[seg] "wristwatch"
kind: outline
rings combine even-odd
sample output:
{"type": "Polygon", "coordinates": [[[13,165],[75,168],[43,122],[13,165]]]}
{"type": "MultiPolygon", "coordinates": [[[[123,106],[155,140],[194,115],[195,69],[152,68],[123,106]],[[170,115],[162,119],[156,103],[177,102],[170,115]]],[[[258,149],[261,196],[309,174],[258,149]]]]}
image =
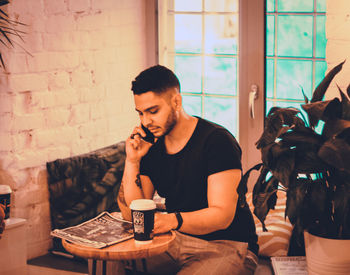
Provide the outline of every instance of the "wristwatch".
{"type": "Polygon", "coordinates": [[[178,224],[176,228],[175,229],[175,230],[179,230],[181,227],[183,223],[183,219],[180,213],[181,212],[174,212],[177,220],[178,222],[178,224]]]}

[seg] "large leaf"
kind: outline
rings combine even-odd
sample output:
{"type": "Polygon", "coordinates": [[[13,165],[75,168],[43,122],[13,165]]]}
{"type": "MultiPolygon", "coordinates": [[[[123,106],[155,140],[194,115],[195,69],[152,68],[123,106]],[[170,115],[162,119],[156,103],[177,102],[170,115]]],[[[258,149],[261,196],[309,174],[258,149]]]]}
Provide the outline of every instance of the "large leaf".
{"type": "Polygon", "coordinates": [[[350,174],[350,145],[348,141],[350,138],[350,128],[345,129],[340,136],[339,135],[334,138],[330,139],[326,142],[323,145],[319,150],[318,155],[320,158],[331,166],[341,171],[344,171],[350,174]]]}
{"type": "Polygon", "coordinates": [[[296,178],[290,183],[287,193],[287,199],[286,203],[285,216],[287,216],[292,224],[294,225],[295,224],[300,213],[300,210],[302,206],[303,201],[307,191],[307,185],[302,181],[298,180],[298,182],[296,178]]]}
{"type": "Polygon", "coordinates": [[[262,223],[263,231],[267,231],[266,227],[264,222],[268,213],[270,209],[274,209],[277,199],[276,193],[278,188],[278,180],[272,176],[266,182],[265,178],[259,178],[260,184],[258,185],[262,188],[258,190],[255,185],[253,192],[253,197],[254,213],[261,223],[262,223]]]}
{"type": "Polygon", "coordinates": [[[315,90],[312,97],[311,102],[317,102],[322,100],[325,94],[325,93],[334,77],[342,68],[343,65],[345,61],[343,61],[343,62],[339,64],[327,73],[327,74],[315,90]]]}
{"type": "Polygon", "coordinates": [[[289,187],[289,179],[295,165],[295,151],[291,150],[288,148],[283,147],[279,142],[273,145],[275,146],[271,146],[269,151],[267,152],[269,161],[268,166],[274,177],[278,179],[285,187],[289,187]]]}
{"type": "Polygon", "coordinates": [[[301,229],[305,229],[315,234],[324,234],[325,231],[334,230],[334,226],[331,220],[331,207],[332,209],[331,199],[329,194],[331,189],[328,187],[327,178],[321,178],[316,180],[304,179],[299,179],[300,184],[307,186],[307,191],[304,199],[301,205],[299,216],[300,220],[301,229]]]}
{"type": "Polygon", "coordinates": [[[299,110],[295,108],[280,108],[276,107],[271,109],[265,121],[265,126],[264,131],[262,135],[256,143],[257,150],[258,149],[262,148],[269,144],[274,142],[278,136],[284,132],[283,127],[287,130],[291,127],[305,127],[304,123],[297,115],[299,112],[299,110]]]}
{"type": "Polygon", "coordinates": [[[263,164],[261,163],[260,163],[251,168],[243,175],[237,188],[237,192],[239,196],[239,203],[240,207],[244,207],[246,203],[246,199],[245,195],[246,195],[248,189],[247,186],[248,180],[251,172],[255,170],[260,170],[260,169],[263,164]]]}
{"type": "Polygon", "coordinates": [[[310,127],[313,127],[312,128],[316,126],[320,119],[325,121],[330,120],[336,119],[336,118],[340,119],[342,116],[342,106],[338,98],[334,98],[333,100],[323,101],[306,104],[302,105],[302,107],[307,113],[309,117],[310,127]]]}
{"type": "Polygon", "coordinates": [[[336,120],[330,120],[325,123],[322,133],[322,137],[323,135],[325,139],[330,139],[334,137],[346,129],[350,127],[350,121],[346,120],[338,119],[334,119],[336,120]]]}
{"type": "Polygon", "coordinates": [[[350,179],[348,179],[347,182],[343,182],[342,184],[338,184],[333,195],[332,201],[334,202],[334,222],[339,230],[337,230],[338,234],[337,237],[342,239],[347,238],[345,239],[350,239],[350,229],[349,225],[350,221],[350,179]]]}
{"type": "Polygon", "coordinates": [[[346,94],[342,91],[338,85],[337,85],[341,96],[342,114],[342,119],[349,120],[350,122],[350,102],[346,94]]]}

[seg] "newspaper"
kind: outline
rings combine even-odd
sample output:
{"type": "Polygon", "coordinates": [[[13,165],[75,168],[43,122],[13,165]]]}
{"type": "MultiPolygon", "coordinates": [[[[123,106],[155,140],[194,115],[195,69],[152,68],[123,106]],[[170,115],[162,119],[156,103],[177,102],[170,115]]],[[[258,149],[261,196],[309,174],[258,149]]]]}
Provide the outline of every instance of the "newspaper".
{"type": "Polygon", "coordinates": [[[306,258],[305,256],[287,256],[285,257],[271,257],[271,260],[274,272],[277,275],[308,275],[307,269],[306,258]]]}
{"type": "Polygon", "coordinates": [[[94,218],[75,226],[68,227],[63,229],[56,229],[51,232],[52,236],[64,239],[74,243],[96,248],[101,248],[106,247],[119,242],[132,238],[133,234],[132,223],[119,218],[114,217],[109,212],[103,212],[94,218]]]}

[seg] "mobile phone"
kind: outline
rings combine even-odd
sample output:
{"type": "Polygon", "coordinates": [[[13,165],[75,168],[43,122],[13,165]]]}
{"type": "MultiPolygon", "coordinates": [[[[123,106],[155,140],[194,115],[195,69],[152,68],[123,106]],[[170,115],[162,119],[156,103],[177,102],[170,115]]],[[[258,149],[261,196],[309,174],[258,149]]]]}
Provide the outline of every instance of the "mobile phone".
{"type": "Polygon", "coordinates": [[[147,142],[154,144],[155,141],[154,140],[155,138],[152,132],[147,128],[143,125],[141,124],[142,129],[143,129],[146,134],[146,136],[144,137],[141,136],[141,138],[147,142]]]}

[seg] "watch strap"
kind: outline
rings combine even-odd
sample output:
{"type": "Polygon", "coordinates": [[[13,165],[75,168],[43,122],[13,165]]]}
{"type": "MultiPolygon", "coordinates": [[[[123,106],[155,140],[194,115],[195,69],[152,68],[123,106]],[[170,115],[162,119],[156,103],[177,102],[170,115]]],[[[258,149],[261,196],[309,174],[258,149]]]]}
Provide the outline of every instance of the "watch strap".
{"type": "Polygon", "coordinates": [[[174,212],[177,220],[178,222],[178,224],[176,228],[175,229],[175,230],[179,230],[181,227],[183,223],[183,219],[180,212],[174,212]]]}

